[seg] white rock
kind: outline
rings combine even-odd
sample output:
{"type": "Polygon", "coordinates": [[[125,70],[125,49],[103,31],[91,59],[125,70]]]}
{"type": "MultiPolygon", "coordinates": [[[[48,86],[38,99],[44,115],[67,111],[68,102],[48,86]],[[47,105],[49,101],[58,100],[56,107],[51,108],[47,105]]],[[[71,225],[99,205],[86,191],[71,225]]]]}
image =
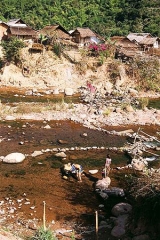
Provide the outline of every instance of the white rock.
{"type": "Polygon", "coordinates": [[[60,153],[56,153],[55,156],[58,157],[66,158],[67,155],[63,152],[58,152],[60,153]]]}
{"type": "Polygon", "coordinates": [[[59,94],[59,90],[58,89],[54,89],[53,92],[53,94],[56,94],[54,95],[59,94]]]}
{"type": "Polygon", "coordinates": [[[39,155],[43,154],[42,151],[35,151],[30,155],[33,157],[39,156],[39,155]]]}
{"type": "Polygon", "coordinates": [[[52,128],[48,125],[44,126],[44,129],[48,129],[52,128]]]}
{"type": "Polygon", "coordinates": [[[9,116],[6,116],[5,120],[13,120],[17,119],[13,116],[7,115],[9,116]]]}
{"type": "Polygon", "coordinates": [[[96,169],[92,170],[89,170],[90,175],[91,174],[95,174],[98,173],[98,170],[96,169]]]}
{"type": "Polygon", "coordinates": [[[74,95],[72,94],[74,93],[72,88],[65,88],[65,92],[64,90],[65,94],[65,95],[70,96],[74,95]]]}
{"type": "Polygon", "coordinates": [[[99,179],[96,183],[96,188],[98,188],[102,190],[107,189],[111,182],[111,179],[109,177],[105,177],[107,178],[104,178],[100,180],[99,179]]]}
{"type": "Polygon", "coordinates": [[[8,163],[18,163],[22,162],[25,158],[25,155],[21,153],[15,152],[17,153],[13,153],[9,154],[5,157],[4,156],[3,162],[8,163]]]}

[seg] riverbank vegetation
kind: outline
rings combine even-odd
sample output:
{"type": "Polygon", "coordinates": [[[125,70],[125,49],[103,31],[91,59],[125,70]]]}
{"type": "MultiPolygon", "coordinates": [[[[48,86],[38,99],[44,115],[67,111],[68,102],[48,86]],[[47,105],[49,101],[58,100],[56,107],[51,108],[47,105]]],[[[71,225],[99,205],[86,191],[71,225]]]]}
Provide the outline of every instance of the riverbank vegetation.
{"type": "Polygon", "coordinates": [[[142,229],[148,229],[148,232],[151,232],[152,234],[153,239],[156,239],[157,235],[158,237],[160,233],[159,226],[160,218],[159,214],[160,204],[160,188],[159,184],[160,176],[159,172],[157,170],[157,173],[152,174],[148,172],[141,174],[126,175],[126,183],[128,187],[128,193],[130,200],[132,203],[134,207],[131,224],[133,230],[133,227],[137,227],[137,229],[140,225],[142,229]]]}

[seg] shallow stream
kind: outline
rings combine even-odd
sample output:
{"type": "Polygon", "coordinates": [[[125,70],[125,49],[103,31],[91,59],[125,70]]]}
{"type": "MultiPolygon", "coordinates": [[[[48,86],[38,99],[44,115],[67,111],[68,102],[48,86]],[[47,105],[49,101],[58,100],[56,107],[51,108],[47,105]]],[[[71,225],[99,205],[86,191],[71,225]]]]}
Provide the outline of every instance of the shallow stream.
{"type": "MultiPolygon", "coordinates": [[[[16,209],[13,214],[8,214],[7,209],[1,222],[5,224],[21,220],[36,219],[41,223],[42,217],[43,201],[46,201],[47,206],[46,213],[48,222],[54,221],[58,222],[71,221],[82,222],[84,213],[91,214],[93,219],[95,211],[100,203],[94,195],[92,186],[94,181],[102,177],[101,172],[104,165],[106,154],[110,153],[112,160],[112,169],[110,176],[112,181],[111,186],[121,187],[121,178],[125,176],[120,176],[116,169],[117,166],[124,166],[131,160],[124,152],[116,151],[133,140],[123,136],[119,136],[96,130],[89,129],[79,124],[69,121],[27,121],[0,121],[0,156],[5,156],[10,153],[15,152],[19,152],[30,155],[22,163],[13,165],[0,163],[0,179],[1,183],[0,192],[0,201],[8,198],[13,202],[16,209]],[[81,186],[75,181],[68,182],[62,179],[59,170],[62,165],[68,162],[75,162],[82,165],[86,173],[91,169],[98,169],[98,174],[88,177],[84,177],[81,186]],[[66,152],[66,159],[56,157],[53,148],[60,150],[68,149],[66,152]],[[44,154],[36,157],[30,157],[34,151],[40,151],[44,149],[44,154]],[[23,199],[22,205],[17,204],[17,199],[23,199]],[[50,130],[44,127],[49,124],[50,130]],[[27,198],[30,204],[25,204],[27,198]],[[75,150],[76,147],[83,149],[81,150],[75,150]],[[87,146],[88,150],[82,150],[87,146]],[[63,144],[58,141],[63,140],[63,144]],[[31,207],[36,207],[33,211],[31,207]]],[[[18,95],[6,93],[0,93],[1,101],[7,103],[37,101],[35,102],[61,101],[65,98],[66,101],[73,102],[80,102],[79,96],[66,98],[62,95],[58,98],[53,95],[43,97],[18,95]]],[[[114,130],[118,132],[130,129],[137,133],[139,127],[148,134],[154,136],[160,131],[160,127],[154,125],[146,126],[119,126],[118,127],[106,126],[105,129],[112,132],[114,130]]],[[[150,163],[151,166],[159,168],[160,164],[159,160],[150,163]]],[[[158,109],[160,99],[156,100],[157,107],[158,109]]],[[[8,206],[6,200],[6,210],[8,206]]],[[[151,155],[147,153],[146,156],[151,155]]]]}

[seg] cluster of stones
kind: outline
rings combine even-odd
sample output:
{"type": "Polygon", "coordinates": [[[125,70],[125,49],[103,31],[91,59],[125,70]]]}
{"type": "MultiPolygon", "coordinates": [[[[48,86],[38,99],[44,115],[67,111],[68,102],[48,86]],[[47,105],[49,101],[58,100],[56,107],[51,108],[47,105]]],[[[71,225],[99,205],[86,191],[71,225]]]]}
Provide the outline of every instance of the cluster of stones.
{"type": "MultiPolygon", "coordinates": [[[[78,90],[82,95],[82,102],[76,104],[72,103],[72,108],[70,104],[64,103],[65,111],[60,109],[57,111],[52,111],[36,114],[38,113],[23,114],[19,115],[15,113],[10,116],[6,116],[6,120],[26,119],[47,120],[63,120],[68,119],[80,123],[89,128],[93,129],[97,128],[101,129],[105,125],[110,125],[115,126],[123,124],[139,124],[143,125],[148,124],[155,124],[160,125],[160,120],[159,118],[160,114],[160,110],[150,109],[146,108],[139,110],[134,108],[139,104],[137,99],[130,96],[130,100],[126,94],[124,98],[123,91],[120,97],[112,96],[106,97],[105,93],[98,91],[94,94],[90,93],[85,87],[78,90]]],[[[31,89],[33,90],[26,91],[26,95],[42,96],[45,95],[37,91],[37,89],[31,89]]],[[[63,93],[66,95],[71,96],[72,94],[72,90],[67,88],[63,93]]],[[[46,90],[45,94],[53,94],[53,90],[46,90]]],[[[61,92],[57,90],[54,90],[57,95],[61,92]]]]}
{"type": "Polygon", "coordinates": [[[37,227],[38,219],[35,218],[34,215],[36,212],[36,206],[31,203],[30,199],[28,199],[26,193],[23,193],[20,197],[15,199],[12,197],[5,197],[4,199],[0,200],[0,208],[1,224],[3,224],[4,225],[7,221],[8,220],[12,221],[13,219],[14,223],[16,219],[16,222],[17,226],[22,224],[23,226],[24,224],[23,219],[23,215],[20,216],[22,217],[19,217],[19,213],[23,207],[24,206],[28,206],[28,207],[30,210],[30,215],[33,219],[34,220],[29,219],[26,223],[25,222],[26,228],[32,229],[36,229],[37,227]]]}

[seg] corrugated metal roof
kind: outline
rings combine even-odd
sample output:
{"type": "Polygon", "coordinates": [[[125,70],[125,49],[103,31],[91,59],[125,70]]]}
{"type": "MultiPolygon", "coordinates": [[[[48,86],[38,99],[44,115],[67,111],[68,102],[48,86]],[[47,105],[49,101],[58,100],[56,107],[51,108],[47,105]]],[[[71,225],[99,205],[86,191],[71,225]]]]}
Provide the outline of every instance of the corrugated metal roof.
{"type": "Polygon", "coordinates": [[[8,26],[12,26],[16,25],[27,26],[24,21],[19,18],[20,19],[10,19],[7,23],[8,26]]]}
{"type": "Polygon", "coordinates": [[[146,38],[142,40],[139,44],[150,45],[152,45],[159,39],[155,37],[156,38],[153,37],[151,38],[146,38]]]}
{"type": "Polygon", "coordinates": [[[139,43],[140,42],[145,38],[149,36],[150,37],[152,37],[150,33],[131,33],[127,35],[127,38],[131,41],[135,40],[135,41],[139,43]]]}

